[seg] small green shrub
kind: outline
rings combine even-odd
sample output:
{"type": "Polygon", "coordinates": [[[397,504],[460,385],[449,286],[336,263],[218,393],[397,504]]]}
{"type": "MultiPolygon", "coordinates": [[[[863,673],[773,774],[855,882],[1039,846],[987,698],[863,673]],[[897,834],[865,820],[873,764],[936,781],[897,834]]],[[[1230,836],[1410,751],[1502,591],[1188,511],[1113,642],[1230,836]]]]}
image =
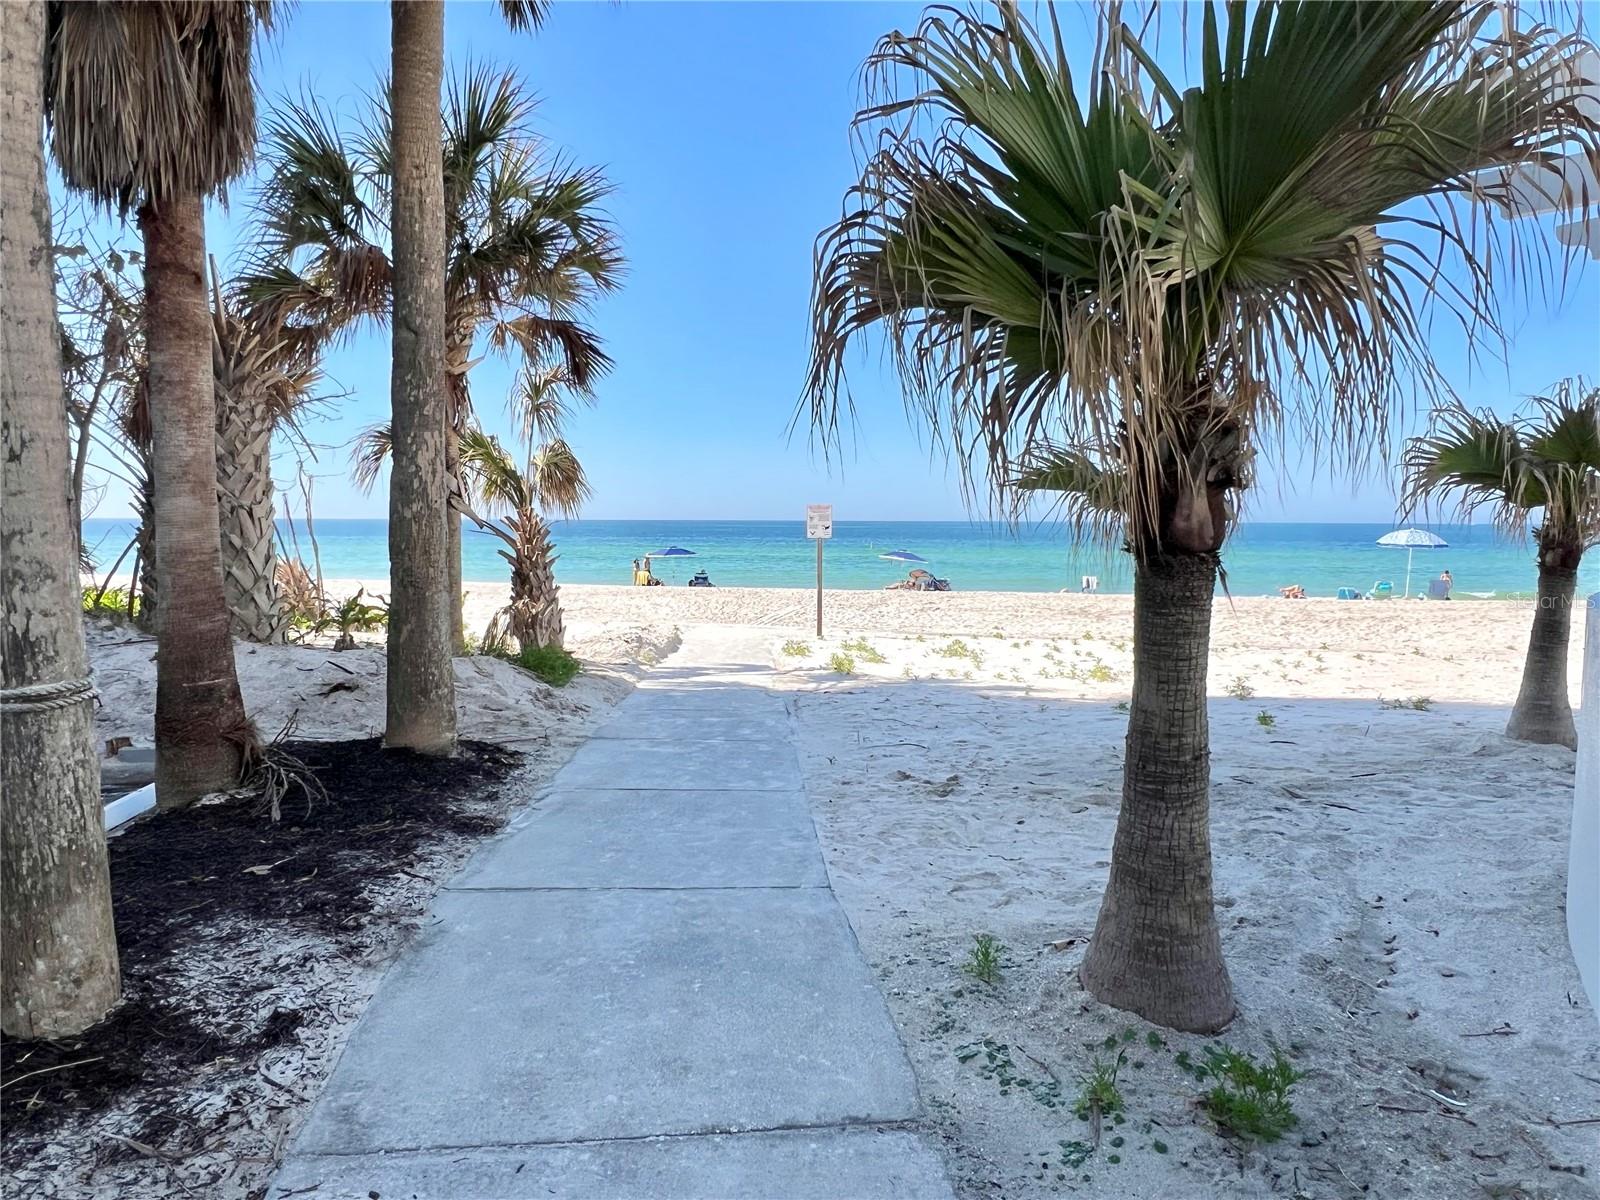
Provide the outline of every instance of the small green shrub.
{"type": "Polygon", "coordinates": [[[1106,1060],[1096,1056],[1089,1071],[1080,1077],[1080,1089],[1074,1112],[1079,1119],[1086,1120],[1096,1115],[1105,1116],[1120,1112],[1123,1107],[1123,1101],[1117,1081],[1119,1072],[1127,1057],[1125,1051],[1119,1051],[1112,1059],[1106,1060]]]}
{"type": "Polygon", "coordinates": [[[1086,679],[1095,682],[1112,682],[1118,677],[1111,667],[1102,661],[1096,661],[1085,673],[1086,679]]]}
{"type": "Polygon", "coordinates": [[[1227,685],[1226,694],[1236,699],[1243,700],[1249,699],[1255,695],[1255,690],[1243,676],[1237,676],[1227,685]]]}
{"type": "Polygon", "coordinates": [[[1131,712],[1131,705],[1130,701],[1122,700],[1113,705],[1113,710],[1119,713],[1127,714],[1131,712]]]}
{"type": "Polygon", "coordinates": [[[794,657],[808,657],[812,652],[809,643],[797,640],[787,640],[780,649],[784,655],[794,657]]]}
{"type": "Polygon", "coordinates": [[[509,656],[508,660],[527,670],[552,687],[563,687],[572,681],[582,670],[581,661],[560,646],[529,647],[514,655],[509,656]]]}
{"type": "Polygon", "coordinates": [[[828,666],[833,672],[843,675],[850,675],[854,673],[856,668],[856,661],[850,654],[842,652],[835,652],[829,657],[828,666]]]}
{"type": "Polygon", "coordinates": [[[1274,715],[1266,710],[1260,710],[1256,716],[1256,721],[1261,727],[1270,729],[1274,727],[1276,723],[1276,719],[1274,715]]]}
{"type": "Polygon", "coordinates": [[[138,616],[141,605],[141,598],[138,592],[122,587],[110,587],[102,591],[97,587],[83,587],[82,592],[82,609],[86,615],[114,620],[123,620],[138,616]]]}
{"type": "Polygon", "coordinates": [[[389,615],[388,604],[380,597],[374,597],[375,603],[366,601],[364,588],[340,602],[312,624],[311,633],[318,634],[337,628],[338,634],[333,646],[335,650],[351,649],[355,645],[353,634],[386,627],[389,615]]]}
{"type": "Polygon", "coordinates": [[[859,657],[862,661],[870,663],[882,663],[887,661],[885,656],[863,638],[859,638],[854,641],[842,643],[842,649],[859,657]]]}
{"type": "Polygon", "coordinates": [[[982,659],[981,653],[961,639],[953,639],[944,645],[935,649],[934,653],[947,658],[969,659],[974,665],[981,665],[982,659]]]}
{"type": "Polygon", "coordinates": [[[1295,1069],[1279,1048],[1273,1047],[1271,1063],[1257,1064],[1251,1056],[1223,1045],[1205,1047],[1206,1069],[1217,1082],[1202,1100],[1202,1105],[1220,1127],[1236,1135],[1265,1142],[1276,1142],[1299,1122],[1289,1098],[1290,1088],[1305,1075],[1295,1069]]]}
{"type": "Polygon", "coordinates": [[[963,967],[965,972],[981,982],[992,985],[999,981],[1001,974],[1001,956],[1006,947],[992,935],[986,933],[975,935],[974,944],[963,967]]]}

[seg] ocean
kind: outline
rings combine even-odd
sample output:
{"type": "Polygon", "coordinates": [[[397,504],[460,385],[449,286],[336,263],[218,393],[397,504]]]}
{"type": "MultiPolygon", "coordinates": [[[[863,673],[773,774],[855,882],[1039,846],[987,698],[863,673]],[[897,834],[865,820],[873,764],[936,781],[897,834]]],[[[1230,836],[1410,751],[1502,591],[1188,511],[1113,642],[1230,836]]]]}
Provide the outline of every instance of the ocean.
{"type": "MultiPolygon", "coordinates": [[[[927,559],[927,568],[959,590],[1036,591],[1077,590],[1083,575],[1097,575],[1101,592],[1131,591],[1131,571],[1125,553],[1075,545],[1063,527],[1047,524],[1015,528],[979,522],[891,522],[839,521],[825,547],[825,585],[832,588],[875,589],[905,577],[907,567],[879,556],[902,549],[927,559]]],[[[560,582],[627,584],[633,558],[673,545],[693,550],[695,558],[657,559],[655,573],[668,584],[683,584],[699,568],[721,586],[814,587],[816,555],[800,521],[632,521],[579,519],[554,524],[560,582]]],[[[1368,590],[1378,580],[1392,580],[1397,595],[1404,590],[1407,552],[1374,544],[1391,526],[1375,524],[1247,523],[1234,535],[1223,554],[1228,590],[1242,596],[1269,594],[1296,582],[1314,596],[1331,596],[1343,585],[1368,590]]],[[[1537,585],[1532,543],[1506,539],[1486,525],[1426,525],[1449,542],[1448,548],[1416,551],[1410,590],[1419,592],[1445,568],[1452,572],[1457,598],[1530,596],[1537,585]]],[[[314,524],[325,578],[385,578],[388,572],[386,520],[322,519],[314,524]]],[[[509,576],[496,539],[469,528],[464,539],[465,580],[505,582],[509,576]]],[[[86,542],[104,572],[133,534],[131,521],[95,518],[85,521],[86,542]]],[[[1599,552],[1584,564],[1579,592],[1600,590],[1599,552]]],[[[308,561],[311,547],[302,527],[298,539],[308,561]]]]}

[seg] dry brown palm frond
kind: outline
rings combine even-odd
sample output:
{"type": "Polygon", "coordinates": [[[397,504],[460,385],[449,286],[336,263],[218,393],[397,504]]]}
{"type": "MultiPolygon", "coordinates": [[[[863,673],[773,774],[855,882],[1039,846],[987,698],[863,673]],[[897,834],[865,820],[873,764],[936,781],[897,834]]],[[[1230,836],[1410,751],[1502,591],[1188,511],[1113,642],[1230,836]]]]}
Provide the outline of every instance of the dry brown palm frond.
{"type": "Polygon", "coordinates": [[[49,4],[46,105],[54,157],[68,183],[124,210],[146,199],[196,193],[219,195],[250,160],[256,139],[252,49],[257,30],[270,24],[274,10],[269,0],[196,0],[160,4],[113,0],[97,3],[55,2],[49,4]]]}

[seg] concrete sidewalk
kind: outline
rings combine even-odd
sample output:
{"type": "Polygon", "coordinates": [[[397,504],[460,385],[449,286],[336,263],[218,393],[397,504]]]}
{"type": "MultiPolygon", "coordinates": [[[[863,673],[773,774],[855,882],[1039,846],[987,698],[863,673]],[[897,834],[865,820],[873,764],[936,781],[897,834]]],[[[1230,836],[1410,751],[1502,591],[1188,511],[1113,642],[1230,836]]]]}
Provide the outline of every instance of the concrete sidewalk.
{"type": "Polygon", "coordinates": [[[712,629],[686,639],[556,776],[542,797],[472,859],[435,904],[434,923],[388,972],[267,1195],[315,1187],[312,1197],[569,1198],[573,1200],[950,1197],[941,1157],[920,1130],[916,1084],[886,1009],[826,878],[782,699],[765,689],[767,636],[712,629]]]}

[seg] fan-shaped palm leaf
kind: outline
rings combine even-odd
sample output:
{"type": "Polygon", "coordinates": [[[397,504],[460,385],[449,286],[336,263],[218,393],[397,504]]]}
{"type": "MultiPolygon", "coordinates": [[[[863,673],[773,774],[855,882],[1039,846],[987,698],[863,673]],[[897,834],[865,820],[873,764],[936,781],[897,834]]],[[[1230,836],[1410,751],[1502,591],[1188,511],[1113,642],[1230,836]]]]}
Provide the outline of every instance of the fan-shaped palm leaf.
{"type": "Polygon", "coordinates": [[[559,436],[536,448],[529,460],[527,484],[536,505],[541,511],[569,518],[575,516],[592,493],[582,466],[569,444],[559,436]]]}
{"type": "Polygon", "coordinates": [[[1126,472],[1118,465],[1104,463],[1096,456],[1082,449],[1046,446],[1034,452],[1010,483],[1012,488],[1025,493],[1049,492],[1056,494],[1056,508],[1074,530],[1090,540],[1109,544],[1119,538],[1128,504],[1126,472]]]}

